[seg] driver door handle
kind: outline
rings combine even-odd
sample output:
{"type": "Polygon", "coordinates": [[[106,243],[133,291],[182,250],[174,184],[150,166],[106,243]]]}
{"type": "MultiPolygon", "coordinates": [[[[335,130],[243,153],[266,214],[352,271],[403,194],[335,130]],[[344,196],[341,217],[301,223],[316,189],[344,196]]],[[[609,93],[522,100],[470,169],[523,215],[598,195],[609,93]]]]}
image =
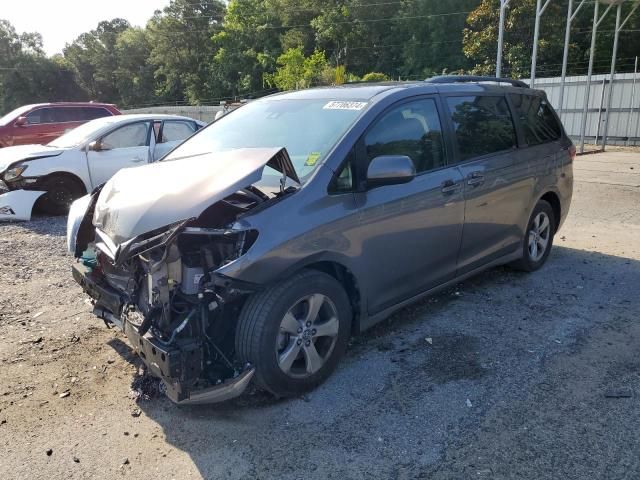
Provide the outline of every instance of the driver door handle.
{"type": "Polygon", "coordinates": [[[449,180],[444,181],[441,186],[441,189],[442,193],[447,194],[451,194],[458,190],[460,186],[460,184],[453,181],[453,180],[449,179],[449,180]]]}
{"type": "Polygon", "coordinates": [[[144,161],[144,158],[140,157],[134,157],[132,161],[134,163],[139,163],[144,161]]]}

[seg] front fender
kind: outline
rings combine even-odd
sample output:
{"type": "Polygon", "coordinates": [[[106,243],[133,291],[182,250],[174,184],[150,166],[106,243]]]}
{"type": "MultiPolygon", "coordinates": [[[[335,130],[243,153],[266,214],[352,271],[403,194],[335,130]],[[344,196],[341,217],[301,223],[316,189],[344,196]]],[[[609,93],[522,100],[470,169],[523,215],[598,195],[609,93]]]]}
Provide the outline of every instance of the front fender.
{"type": "Polygon", "coordinates": [[[15,190],[0,195],[0,221],[4,220],[23,221],[30,221],[33,207],[38,198],[47,192],[41,191],[15,190]]]}
{"type": "Polygon", "coordinates": [[[56,156],[24,161],[20,162],[28,167],[24,173],[24,178],[41,178],[53,174],[69,174],[78,178],[84,185],[86,191],[89,192],[93,189],[87,165],[86,156],[83,151],[70,150],[64,152],[60,155],[56,156]]]}

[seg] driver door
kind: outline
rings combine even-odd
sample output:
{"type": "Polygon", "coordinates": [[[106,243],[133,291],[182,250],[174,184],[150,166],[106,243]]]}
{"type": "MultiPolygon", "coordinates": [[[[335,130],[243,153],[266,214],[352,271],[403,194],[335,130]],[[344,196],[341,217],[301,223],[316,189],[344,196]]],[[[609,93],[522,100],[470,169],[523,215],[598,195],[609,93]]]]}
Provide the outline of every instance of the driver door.
{"type": "Polygon", "coordinates": [[[399,302],[451,280],[455,274],[464,220],[464,202],[462,176],[457,167],[451,166],[447,160],[447,151],[437,103],[433,97],[424,97],[403,103],[390,109],[377,120],[364,136],[360,144],[359,163],[364,163],[362,172],[366,172],[369,162],[379,155],[407,155],[414,163],[417,175],[413,180],[407,183],[377,187],[356,194],[356,200],[360,209],[360,242],[362,246],[362,258],[368,272],[362,280],[368,293],[368,314],[375,314],[399,302]]]}
{"type": "Polygon", "coordinates": [[[151,122],[137,122],[116,128],[95,142],[95,149],[87,151],[88,166],[93,188],[107,181],[118,171],[123,168],[139,166],[150,162],[150,138],[151,122]]]}

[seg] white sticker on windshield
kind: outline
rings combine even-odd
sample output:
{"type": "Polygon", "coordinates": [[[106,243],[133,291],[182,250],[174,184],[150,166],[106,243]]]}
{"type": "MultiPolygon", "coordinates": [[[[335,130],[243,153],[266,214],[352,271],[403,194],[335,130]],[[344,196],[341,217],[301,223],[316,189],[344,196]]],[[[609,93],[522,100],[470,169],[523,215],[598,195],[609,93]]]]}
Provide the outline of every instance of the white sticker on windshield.
{"type": "Polygon", "coordinates": [[[330,101],[322,108],[325,109],[350,110],[362,110],[367,104],[366,102],[346,101],[330,101]]]}

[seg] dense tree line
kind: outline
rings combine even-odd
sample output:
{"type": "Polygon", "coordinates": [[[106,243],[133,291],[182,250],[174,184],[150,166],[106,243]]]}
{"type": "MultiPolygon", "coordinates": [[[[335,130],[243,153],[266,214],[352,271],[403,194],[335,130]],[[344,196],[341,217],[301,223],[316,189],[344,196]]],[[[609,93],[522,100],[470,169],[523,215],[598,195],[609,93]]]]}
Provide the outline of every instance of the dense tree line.
{"type": "MultiPolygon", "coordinates": [[[[42,101],[90,99],[115,103],[122,107],[166,103],[206,104],[229,98],[258,96],[276,89],[288,89],[358,80],[419,79],[436,74],[466,72],[492,74],[495,70],[499,0],[232,0],[228,3],[218,0],[172,0],[169,6],[156,12],[144,28],[132,27],[124,18],[104,21],[66,46],[62,54],[48,57],[43,53],[41,36],[36,33],[18,33],[9,22],[0,19],[0,113],[18,105],[42,101]]],[[[507,12],[503,72],[514,77],[525,77],[529,74],[536,0],[512,0],[507,12]]],[[[544,15],[539,46],[538,76],[552,76],[560,74],[567,0],[553,0],[544,15]]],[[[576,18],[572,32],[569,72],[579,74],[586,72],[593,4],[588,3],[576,18]]],[[[640,14],[636,14],[624,28],[618,54],[620,71],[628,71],[640,49],[640,14]]],[[[614,13],[601,24],[595,66],[597,72],[607,72],[611,53],[614,13]]]]}

